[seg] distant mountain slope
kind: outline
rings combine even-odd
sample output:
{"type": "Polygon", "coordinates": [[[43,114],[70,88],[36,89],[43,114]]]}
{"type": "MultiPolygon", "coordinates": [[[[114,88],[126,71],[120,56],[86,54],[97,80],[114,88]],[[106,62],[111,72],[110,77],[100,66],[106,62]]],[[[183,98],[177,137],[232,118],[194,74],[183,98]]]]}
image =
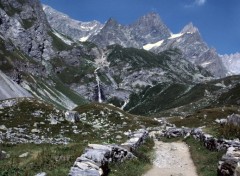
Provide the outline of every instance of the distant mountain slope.
{"type": "Polygon", "coordinates": [[[185,116],[203,108],[208,107],[213,107],[235,105],[240,105],[240,76],[232,76],[221,79],[211,80],[197,84],[193,84],[171,83],[173,84],[160,83],[154,86],[149,86],[145,88],[142,92],[132,94],[130,97],[130,101],[124,109],[134,114],[160,114],[169,116],[170,115],[181,115],[185,116]]]}
{"type": "Polygon", "coordinates": [[[80,41],[84,42],[85,41],[92,36],[97,34],[98,33],[99,33],[103,26],[104,25],[99,22],[94,20],[95,21],[87,22],[83,22],[71,19],[70,17],[65,14],[62,13],[57,11],[49,6],[45,5],[43,5],[43,9],[46,15],[48,21],[52,28],[58,31],[59,32],[64,34],[70,37],[74,40],[76,41],[80,41]]]}
{"type": "MultiPolygon", "coordinates": [[[[158,55],[141,49],[131,48],[125,48],[118,45],[114,45],[108,47],[95,61],[95,63],[99,69],[97,69],[97,73],[100,79],[100,88],[105,100],[111,103],[119,102],[115,104],[121,105],[128,100],[130,95],[133,93],[141,92],[146,86],[153,86],[159,83],[163,83],[170,84],[174,82],[190,84],[194,84],[208,79],[212,79],[211,75],[205,70],[192,64],[188,61],[184,59],[178,49],[164,51],[158,55]]],[[[72,77],[75,75],[76,80],[70,84],[72,88],[87,99],[95,99],[97,85],[95,79],[94,68],[88,67],[88,71],[93,70],[90,72],[86,72],[85,77],[83,77],[81,72],[78,73],[74,70],[79,70],[77,66],[68,71],[64,69],[62,72],[67,77],[72,77]],[[79,82],[83,82],[88,81],[84,84],[79,84],[79,82]]]]}
{"type": "Polygon", "coordinates": [[[180,49],[185,58],[194,64],[201,66],[205,68],[212,73],[215,77],[222,77],[226,76],[227,71],[222,62],[216,51],[208,46],[203,40],[197,28],[191,23],[185,26],[182,31],[178,34],[172,34],[171,32],[161,19],[159,15],[155,13],[150,13],[140,18],[135,22],[129,25],[123,25],[119,23],[114,19],[110,18],[100,30],[98,22],[89,22],[90,26],[94,25],[97,30],[93,27],[88,32],[90,33],[84,33],[81,27],[84,23],[71,20],[66,15],[56,11],[52,9],[52,14],[49,8],[44,7],[48,19],[53,28],[62,33],[71,37],[76,36],[80,39],[77,33],[81,34],[81,39],[86,39],[94,43],[103,48],[112,45],[117,44],[126,47],[143,48],[151,51],[157,53],[169,49],[177,48],[180,49]],[[64,25],[60,22],[55,22],[59,19],[63,20],[67,25],[64,25]],[[77,30],[74,26],[79,26],[77,30]],[[72,31],[73,27],[76,31],[72,31]],[[64,26],[64,30],[62,26],[64,26]]]}
{"type": "Polygon", "coordinates": [[[119,24],[115,19],[110,18],[100,32],[96,35],[89,38],[89,41],[93,42],[102,47],[105,47],[109,45],[118,44],[124,47],[129,47],[142,48],[143,45],[151,42],[155,42],[168,37],[170,36],[170,31],[167,27],[163,22],[158,14],[154,13],[150,13],[138,19],[135,23],[134,23],[130,25],[123,25],[119,24]]]}
{"type": "Polygon", "coordinates": [[[225,76],[227,71],[222,62],[222,61],[215,50],[211,48],[210,49],[200,36],[199,30],[191,23],[186,26],[183,29],[179,34],[172,34],[169,38],[159,41],[155,44],[149,45],[149,44],[144,46],[145,49],[152,51],[156,53],[163,51],[170,48],[176,48],[180,49],[185,58],[191,62],[197,65],[199,65],[211,72],[214,75],[218,77],[223,77],[225,76]]]}
{"type": "Polygon", "coordinates": [[[229,75],[239,75],[240,73],[240,53],[236,53],[234,54],[227,55],[222,55],[220,56],[224,65],[225,66],[227,70],[229,75]]]}
{"type": "Polygon", "coordinates": [[[32,95],[19,85],[15,82],[13,81],[6,75],[0,70],[0,100],[8,99],[12,98],[25,97],[32,97],[32,95]]]}

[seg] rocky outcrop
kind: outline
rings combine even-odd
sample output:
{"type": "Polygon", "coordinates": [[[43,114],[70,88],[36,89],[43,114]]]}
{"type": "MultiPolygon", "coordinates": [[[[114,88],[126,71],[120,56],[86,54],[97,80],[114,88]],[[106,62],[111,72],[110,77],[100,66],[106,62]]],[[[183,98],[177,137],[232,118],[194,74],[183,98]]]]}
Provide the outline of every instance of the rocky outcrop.
{"type": "Polygon", "coordinates": [[[80,41],[84,42],[85,41],[89,38],[99,33],[103,26],[104,25],[97,21],[84,22],[71,19],[70,17],[65,14],[62,13],[57,11],[49,6],[45,5],[43,5],[43,9],[47,17],[47,19],[52,28],[65,35],[70,37],[74,40],[76,41],[80,41]]]}
{"type": "Polygon", "coordinates": [[[81,121],[80,120],[80,116],[78,112],[76,111],[66,111],[65,114],[65,119],[68,121],[73,123],[81,121]]]}
{"type": "Polygon", "coordinates": [[[163,40],[159,46],[153,47],[150,50],[156,53],[158,53],[167,49],[172,48],[176,48],[180,49],[185,58],[191,62],[204,68],[211,72],[214,75],[218,77],[223,77],[227,74],[226,69],[223,64],[221,59],[218,55],[215,49],[211,48],[209,48],[202,38],[199,31],[196,27],[194,27],[192,23],[191,23],[186,26],[183,29],[179,34],[172,34],[172,36],[163,40]]]}
{"type": "Polygon", "coordinates": [[[0,16],[1,18],[0,33],[6,42],[9,41],[17,48],[18,48],[26,54],[39,61],[42,59],[50,59],[54,53],[52,49],[52,38],[48,34],[51,30],[50,26],[49,26],[45,15],[40,4],[39,0],[26,0],[22,1],[14,0],[1,0],[0,5],[0,16]]]}
{"type": "Polygon", "coordinates": [[[141,18],[131,25],[123,25],[119,24],[115,19],[110,18],[100,32],[96,35],[88,39],[92,42],[102,47],[105,47],[109,45],[118,44],[124,47],[129,47],[142,48],[142,46],[148,43],[155,42],[170,36],[170,31],[162,21],[157,13],[149,13],[141,18]]]}
{"type": "Polygon", "coordinates": [[[141,130],[129,134],[130,139],[123,144],[121,145],[114,145],[108,144],[110,145],[89,144],[82,155],[78,158],[76,160],[73,166],[70,171],[69,176],[83,176],[87,175],[98,176],[107,175],[109,171],[108,164],[110,162],[123,162],[124,160],[134,158],[134,155],[130,152],[137,149],[144,141],[148,136],[148,132],[146,130],[140,129],[141,130]]]}

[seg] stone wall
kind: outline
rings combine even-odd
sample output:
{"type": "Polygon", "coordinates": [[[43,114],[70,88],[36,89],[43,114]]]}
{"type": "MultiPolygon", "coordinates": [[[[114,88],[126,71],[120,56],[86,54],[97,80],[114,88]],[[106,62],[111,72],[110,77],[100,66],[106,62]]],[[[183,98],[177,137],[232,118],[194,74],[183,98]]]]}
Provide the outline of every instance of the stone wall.
{"type": "Polygon", "coordinates": [[[145,140],[148,136],[148,131],[144,130],[145,129],[141,129],[137,131],[129,134],[129,140],[128,140],[124,143],[120,145],[110,144],[106,145],[94,144],[89,144],[82,155],[76,159],[75,163],[74,163],[73,167],[71,167],[69,174],[69,176],[103,176],[108,174],[109,170],[108,163],[113,162],[122,162],[127,159],[130,159],[135,157],[131,152],[137,149],[145,140]]]}

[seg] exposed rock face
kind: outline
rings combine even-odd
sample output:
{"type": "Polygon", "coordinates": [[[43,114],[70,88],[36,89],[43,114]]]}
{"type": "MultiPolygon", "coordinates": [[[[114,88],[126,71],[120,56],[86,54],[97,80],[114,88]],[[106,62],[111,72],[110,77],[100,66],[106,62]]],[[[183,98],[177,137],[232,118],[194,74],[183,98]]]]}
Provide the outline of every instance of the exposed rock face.
{"type": "Polygon", "coordinates": [[[142,17],[134,23],[128,27],[132,28],[131,29],[131,35],[133,35],[135,40],[142,46],[148,43],[154,43],[160,40],[170,37],[171,33],[169,29],[167,27],[163,22],[160,17],[157,13],[150,13],[142,17]]]}
{"type": "Polygon", "coordinates": [[[37,0],[26,0],[22,1],[14,0],[1,0],[0,5],[0,13],[1,21],[0,30],[0,34],[4,37],[5,41],[11,41],[15,47],[19,48],[26,54],[32,57],[37,60],[44,59],[49,59],[53,55],[53,51],[51,45],[52,39],[48,35],[48,33],[51,29],[48,24],[47,20],[41,6],[40,2],[37,0]]]}
{"type": "Polygon", "coordinates": [[[222,55],[220,56],[224,65],[226,68],[228,72],[228,75],[239,75],[240,73],[240,53],[236,53],[234,54],[226,55],[222,55]]]}
{"type": "MultiPolygon", "coordinates": [[[[100,79],[101,89],[107,101],[115,97],[123,101],[126,101],[131,93],[135,92],[136,93],[141,91],[147,86],[152,86],[158,83],[165,83],[182,82],[186,83],[195,82],[200,82],[204,80],[209,75],[183,58],[181,54],[176,50],[169,50],[162,53],[158,55],[142,50],[131,48],[124,48],[118,45],[109,47],[102,55],[98,56],[102,60],[98,62],[98,59],[95,60],[99,67],[98,74],[101,75],[100,79]]],[[[79,86],[75,83],[70,87],[88,99],[95,99],[92,97],[96,97],[90,92],[94,92],[97,83],[96,81],[83,85],[83,84],[79,86]]],[[[89,78],[95,78],[93,73],[88,75],[89,78]]]]}
{"type": "Polygon", "coordinates": [[[101,31],[96,35],[89,39],[91,41],[94,43],[98,44],[100,46],[105,47],[109,45],[118,44],[124,47],[131,47],[140,48],[145,44],[158,41],[162,39],[170,36],[170,31],[162,21],[157,13],[151,13],[146,15],[141,18],[136,22],[134,24],[125,26],[120,24],[115,20],[111,18],[109,19],[101,31]]]}
{"type": "Polygon", "coordinates": [[[23,88],[15,82],[13,81],[6,75],[1,71],[0,72],[0,100],[8,99],[12,98],[23,97],[31,97],[33,96],[29,93],[23,88]]]}
{"type": "Polygon", "coordinates": [[[94,20],[95,21],[87,22],[83,22],[71,19],[70,17],[65,14],[62,13],[57,11],[49,6],[45,5],[43,5],[43,9],[47,17],[47,19],[53,29],[57,30],[57,31],[70,37],[76,41],[85,41],[90,37],[97,34],[102,28],[103,26],[104,25],[99,22],[94,20]]]}
{"type": "Polygon", "coordinates": [[[226,75],[226,70],[220,58],[215,50],[208,47],[206,43],[202,40],[201,36],[197,28],[193,26],[192,22],[183,28],[183,30],[178,34],[172,35],[172,36],[166,39],[161,42],[160,46],[150,48],[150,50],[156,53],[163,51],[169,48],[177,48],[181,50],[186,59],[195,64],[201,66],[209,71],[214,75],[218,77],[222,77],[226,75]]]}
{"type": "Polygon", "coordinates": [[[142,48],[158,53],[167,49],[176,48],[180,49],[186,59],[190,61],[194,64],[199,65],[211,72],[214,76],[219,77],[224,77],[227,72],[220,58],[217,53],[214,49],[208,47],[206,43],[202,40],[201,36],[197,28],[191,23],[185,26],[182,31],[178,34],[172,34],[165,24],[163,23],[158,14],[154,13],[150,13],[142,17],[134,23],[130,25],[124,25],[120,24],[115,20],[111,18],[109,19],[101,30],[97,22],[89,22],[90,27],[93,25],[89,31],[88,27],[83,28],[89,32],[84,33],[82,29],[78,29],[77,32],[71,30],[76,27],[67,27],[70,26],[79,26],[79,28],[82,28],[83,24],[82,22],[72,21],[65,15],[55,11],[56,10],[46,10],[51,8],[45,8],[45,11],[48,17],[49,22],[51,23],[52,27],[68,36],[72,36],[73,34],[69,34],[71,31],[78,38],[90,41],[100,46],[100,47],[104,47],[115,44],[118,44],[124,47],[129,47],[142,48]],[[69,25],[64,25],[60,22],[54,22],[59,19],[63,19],[69,25]]]}

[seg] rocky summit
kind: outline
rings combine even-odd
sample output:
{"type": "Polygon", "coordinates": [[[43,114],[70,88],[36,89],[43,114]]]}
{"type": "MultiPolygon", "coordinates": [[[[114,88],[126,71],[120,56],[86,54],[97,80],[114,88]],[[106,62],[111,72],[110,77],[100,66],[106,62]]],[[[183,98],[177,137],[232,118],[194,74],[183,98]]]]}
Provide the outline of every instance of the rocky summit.
{"type": "MultiPolygon", "coordinates": [[[[118,174],[129,175],[143,175],[151,165],[153,150],[161,151],[161,146],[154,147],[154,139],[156,144],[162,144],[156,140],[168,141],[168,138],[177,137],[187,143],[190,149],[185,151],[190,154],[197,169],[205,167],[209,176],[217,172],[225,176],[237,172],[239,165],[238,157],[239,151],[239,131],[240,79],[238,67],[239,54],[225,55],[220,55],[203,40],[197,27],[190,23],[185,26],[179,33],[173,34],[157,13],[149,13],[141,17],[131,24],[126,25],[121,24],[115,19],[111,17],[103,24],[95,20],[89,22],[77,21],[47,5],[42,5],[39,0],[0,0],[0,175],[98,175],[118,174]],[[201,165],[207,161],[209,168],[201,165]],[[210,155],[212,160],[208,160],[210,155]]],[[[171,157],[161,156],[165,162],[171,157]]],[[[156,155],[156,161],[160,161],[160,155],[156,155]]],[[[158,167],[164,162],[157,162],[158,167]]],[[[172,147],[170,152],[177,149],[172,147]]]]}

